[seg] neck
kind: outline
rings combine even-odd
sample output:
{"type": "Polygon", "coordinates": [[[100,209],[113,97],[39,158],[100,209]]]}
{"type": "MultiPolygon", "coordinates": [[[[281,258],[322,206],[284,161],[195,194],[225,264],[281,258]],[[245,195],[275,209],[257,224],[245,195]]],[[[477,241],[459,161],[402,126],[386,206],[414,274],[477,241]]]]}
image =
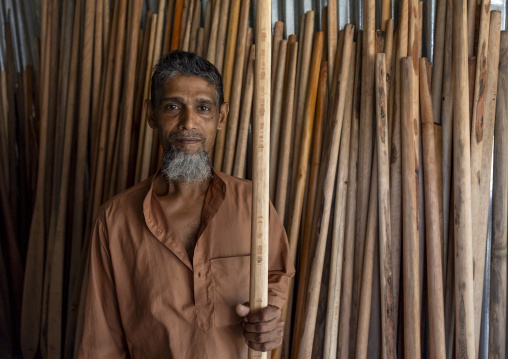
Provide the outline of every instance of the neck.
{"type": "Polygon", "coordinates": [[[206,193],[210,184],[209,180],[204,181],[195,183],[187,183],[180,181],[173,181],[169,182],[162,176],[158,174],[157,182],[155,187],[155,191],[158,196],[166,196],[171,197],[176,196],[188,198],[192,198],[199,197],[206,193]]]}

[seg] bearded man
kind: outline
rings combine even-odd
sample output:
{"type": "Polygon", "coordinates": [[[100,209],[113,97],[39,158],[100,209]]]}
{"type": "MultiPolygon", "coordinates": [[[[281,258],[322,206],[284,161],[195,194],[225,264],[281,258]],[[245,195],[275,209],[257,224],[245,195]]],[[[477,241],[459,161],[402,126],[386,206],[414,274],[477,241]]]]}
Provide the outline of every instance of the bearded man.
{"type": "Polygon", "coordinates": [[[175,51],[163,57],[157,65],[152,76],[151,99],[145,102],[149,124],[157,132],[164,152],[162,166],[156,174],[115,197],[102,207],[94,228],[90,257],[90,267],[83,336],[79,354],[80,358],[247,358],[247,345],[256,350],[267,351],[279,347],[282,341],[283,325],[280,315],[286,296],[288,278],[294,274],[285,231],[274,209],[270,207],[269,280],[269,305],[255,314],[250,314],[248,306],[244,305],[249,296],[252,189],[251,183],[213,170],[210,159],[217,131],[223,129],[229,108],[223,99],[222,80],[216,68],[207,61],[191,53],[175,51]]]}

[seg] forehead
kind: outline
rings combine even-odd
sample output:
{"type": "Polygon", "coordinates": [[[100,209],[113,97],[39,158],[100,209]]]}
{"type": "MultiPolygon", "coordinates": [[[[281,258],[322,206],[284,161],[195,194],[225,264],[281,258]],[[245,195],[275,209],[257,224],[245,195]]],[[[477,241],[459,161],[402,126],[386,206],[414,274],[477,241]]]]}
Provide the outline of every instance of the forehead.
{"type": "Polygon", "coordinates": [[[217,101],[215,90],[215,86],[200,76],[192,76],[178,75],[168,80],[167,80],[161,89],[163,97],[174,96],[191,96],[208,97],[214,101],[217,101]]]}

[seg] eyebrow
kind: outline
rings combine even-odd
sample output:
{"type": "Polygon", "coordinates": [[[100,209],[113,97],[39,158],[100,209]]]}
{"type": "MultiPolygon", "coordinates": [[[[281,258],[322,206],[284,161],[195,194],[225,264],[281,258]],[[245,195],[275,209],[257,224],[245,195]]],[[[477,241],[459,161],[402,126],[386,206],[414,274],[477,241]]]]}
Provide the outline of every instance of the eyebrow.
{"type": "MultiPolygon", "coordinates": [[[[212,105],[216,105],[216,102],[210,99],[206,98],[198,98],[193,101],[194,103],[212,105]]],[[[175,96],[173,97],[166,97],[161,100],[161,102],[182,102],[185,100],[181,97],[175,96]]]]}

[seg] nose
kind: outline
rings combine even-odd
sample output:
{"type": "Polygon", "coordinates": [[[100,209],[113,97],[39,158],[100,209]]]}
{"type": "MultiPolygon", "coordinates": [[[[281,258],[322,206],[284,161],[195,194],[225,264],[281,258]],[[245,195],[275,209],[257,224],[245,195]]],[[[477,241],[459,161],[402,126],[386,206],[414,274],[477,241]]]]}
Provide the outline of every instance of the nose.
{"type": "Polygon", "coordinates": [[[196,117],[194,113],[191,109],[186,108],[184,111],[182,111],[180,119],[179,128],[183,130],[192,130],[196,128],[196,117]]]}

